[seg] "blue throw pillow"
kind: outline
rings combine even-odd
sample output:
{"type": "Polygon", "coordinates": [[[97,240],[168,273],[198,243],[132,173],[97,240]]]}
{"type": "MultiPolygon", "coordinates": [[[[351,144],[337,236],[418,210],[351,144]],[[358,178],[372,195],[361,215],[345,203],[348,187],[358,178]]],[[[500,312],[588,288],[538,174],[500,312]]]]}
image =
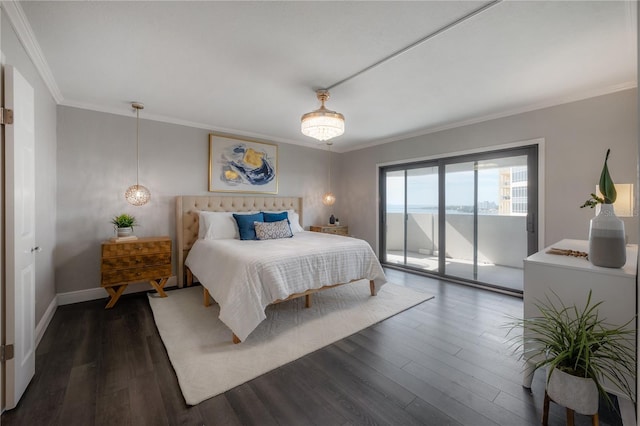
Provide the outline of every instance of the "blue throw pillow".
{"type": "Polygon", "coordinates": [[[267,212],[262,212],[264,217],[264,222],[276,222],[284,220],[288,220],[288,212],[284,211],[284,212],[277,213],[267,212]]]}
{"type": "Polygon", "coordinates": [[[261,212],[254,214],[233,214],[233,216],[236,221],[238,228],[241,241],[242,240],[256,240],[257,238],[254,225],[254,222],[264,222],[263,213],[261,212]]]}

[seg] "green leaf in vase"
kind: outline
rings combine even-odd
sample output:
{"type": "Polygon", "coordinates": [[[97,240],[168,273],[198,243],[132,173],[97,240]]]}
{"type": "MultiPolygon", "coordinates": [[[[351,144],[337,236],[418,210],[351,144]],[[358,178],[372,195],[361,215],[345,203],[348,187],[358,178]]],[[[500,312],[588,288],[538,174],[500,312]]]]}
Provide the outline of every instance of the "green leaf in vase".
{"type": "Polygon", "coordinates": [[[608,170],[607,161],[610,153],[610,149],[608,149],[606,155],[604,165],[601,174],[599,184],[600,191],[604,197],[604,203],[609,204],[613,204],[617,197],[617,195],[615,187],[608,170]]]}

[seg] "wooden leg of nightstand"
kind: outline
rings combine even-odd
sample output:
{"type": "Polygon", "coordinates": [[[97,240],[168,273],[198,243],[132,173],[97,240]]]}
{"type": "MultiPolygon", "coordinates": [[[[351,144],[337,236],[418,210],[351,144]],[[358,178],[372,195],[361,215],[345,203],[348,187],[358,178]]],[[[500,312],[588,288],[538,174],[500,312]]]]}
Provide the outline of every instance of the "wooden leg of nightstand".
{"type": "Polygon", "coordinates": [[[376,290],[374,280],[370,280],[369,282],[370,286],[370,290],[371,296],[376,296],[376,290]]]}
{"type": "Polygon", "coordinates": [[[236,333],[233,333],[232,338],[232,340],[234,344],[238,344],[242,342],[241,341],[235,334],[236,333]]]}
{"type": "Polygon", "coordinates": [[[113,307],[116,303],[126,288],[128,284],[123,284],[119,286],[109,287],[105,287],[105,289],[108,293],[111,296],[109,301],[105,307],[105,309],[109,309],[113,307]]]}
{"type": "Polygon", "coordinates": [[[211,305],[210,295],[207,289],[203,286],[203,302],[205,307],[207,307],[211,305]]]}
{"type": "Polygon", "coordinates": [[[305,308],[310,308],[311,306],[311,296],[312,295],[308,294],[306,295],[305,296],[305,308]]]}
{"type": "Polygon", "coordinates": [[[160,279],[152,280],[149,281],[150,283],[155,289],[160,296],[161,297],[167,297],[167,295],[164,291],[163,288],[166,284],[168,280],[168,278],[164,278],[160,279]]]}

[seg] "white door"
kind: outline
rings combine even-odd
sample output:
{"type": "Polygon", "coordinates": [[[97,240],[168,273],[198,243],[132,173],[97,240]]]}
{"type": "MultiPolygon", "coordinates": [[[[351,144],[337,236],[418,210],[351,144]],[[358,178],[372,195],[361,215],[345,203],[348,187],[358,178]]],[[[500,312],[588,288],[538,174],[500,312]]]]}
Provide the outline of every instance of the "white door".
{"type": "MultiPolygon", "coordinates": [[[[5,311],[3,298],[3,294],[5,287],[4,277],[1,273],[3,268],[0,266],[0,333],[4,333],[4,321],[5,311]]],[[[5,392],[4,385],[4,370],[5,366],[3,362],[0,365],[0,413],[4,408],[4,396],[5,392]]],[[[5,265],[4,264],[4,247],[2,243],[2,237],[0,237],[0,265],[5,265]]],[[[4,234],[4,212],[2,208],[0,208],[0,232],[4,234]]],[[[5,146],[4,140],[5,140],[4,132],[0,130],[0,148],[5,146]]],[[[0,71],[5,61],[4,56],[0,50],[0,71]]],[[[3,93],[3,84],[0,84],[0,105],[4,98],[3,93]]],[[[0,161],[0,177],[4,176],[4,164],[0,161]]],[[[4,199],[4,188],[0,187],[0,199],[4,199]]],[[[2,9],[0,9],[0,35],[1,33],[2,9]]],[[[4,154],[1,151],[0,154],[4,154]]]]}
{"type": "Polygon", "coordinates": [[[5,126],[5,197],[6,202],[5,217],[6,243],[5,250],[6,261],[5,346],[13,345],[14,358],[5,361],[5,409],[10,409],[16,406],[35,372],[35,255],[37,251],[35,244],[35,151],[34,124],[34,90],[21,74],[11,66],[4,66],[5,108],[13,110],[14,124],[5,126]]]}

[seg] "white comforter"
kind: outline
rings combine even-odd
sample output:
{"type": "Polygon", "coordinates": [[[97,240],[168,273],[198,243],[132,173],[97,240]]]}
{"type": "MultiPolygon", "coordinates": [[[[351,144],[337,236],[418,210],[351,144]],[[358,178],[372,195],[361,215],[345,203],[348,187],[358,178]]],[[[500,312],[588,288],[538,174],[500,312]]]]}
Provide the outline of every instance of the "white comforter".
{"type": "Polygon", "coordinates": [[[377,291],[386,281],[386,277],[372,249],[365,240],[313,232],[299,232],[291,238],[259,241],[244,241],[232,239],[216,240],[198,240],[191,249],[185,263],[220,306],[219,318],[227,325],[240,340],[244,340],[265,318],[265,307],[279,299],[284,299],[290,295],[332,284],[343,283],[362,278],[374,281],[377,291]]]}

